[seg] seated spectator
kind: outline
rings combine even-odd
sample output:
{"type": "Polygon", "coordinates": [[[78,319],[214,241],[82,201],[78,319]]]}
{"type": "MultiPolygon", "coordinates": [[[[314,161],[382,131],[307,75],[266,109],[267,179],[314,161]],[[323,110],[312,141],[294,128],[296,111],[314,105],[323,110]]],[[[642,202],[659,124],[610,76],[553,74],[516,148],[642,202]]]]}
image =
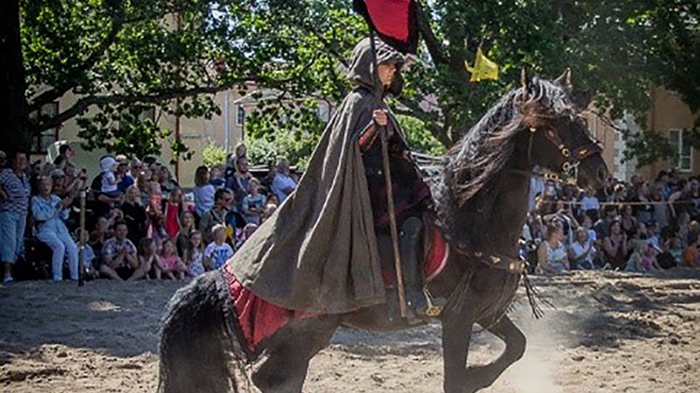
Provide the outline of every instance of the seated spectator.
{"type": "Polygon", "coordinates": [[[277,174],[278,173],[277,168],[275,165],[270,165],[268,169],[268,172],[266,176],[262,179],[261,184],[264,188],[264,192],[270,195],[274,194],[272,191],[272,185],[277,174]]]}
{"type": "MultiPolygon", "coordinates": [[[[128,232],[128,228],[125,222],[121,221],[115,224],[115,236],[107,240],[104,245],[102,251],[102,263],[100,267],[100,272],[112,279],[119,280],[127,279],[131,278],[140,266],[137,256],[137,250],[133,243],[127,238],[128,232]]],[[[142,273],[144,269],[139,272],[142,273]]]]}
{"type": "Polygon", "coordinates": [[[592,219],[597,219],[598,213],[599,208],[600,210],[600,205],[598,199],[595,195],[594,191],[590,190],[585,193],[585,194],[581,200],[582,205],[581,209],[583,210],[586,215],[592,219]]]}
{"type": "Polygon", "coordinates": [[[278,205],[274,204],[266,204],[264,208],[261,218],[261,223],[265,222],[266,220],[274,214],[278,207],[278,205]]]}
{"type": "Polygon", "coordinates": [[[666,240],[664,244],[667,251],[669,253],[673,256],[674,260],[676,266],[684,266],[684,249],[682,245],[681,239],[676,236],[672,236],[666,240]]]}
{"type": "Polygon", "coordinates": [[[683,265],[687,267],[700,267],[700,254],[698,250],[700,236],[696,233],[693,233],[687,246],[683,254],[683,265]]]}
{"type": "Polygon", "coordinates": [[[195,205],[195,210],[197,221],[203,216],[205,212],[211,209],[214,205],[214,199],[216,191],[215,187],[209,184],[209,172],[206,166],[201,166],[196,169],[195,176],[195,186],[193,190],[195,205]]]}
{"type": "Polygon", "coordinates": [[[255,177],[250,180],[250,193],[243,198],[242,207],[242,212],[246,223],[260,225],[262,211],[266,197],[260,194],[259,195],[260,183],[255,177]]]}
{"type": "Polygon", "coordinates": [[[645,272],[655,270],[660,270],[661,268],[657,263],[655,254],[646,241],[642,240],[638,240],[634,242],[634,250],[627,263],[625,270],[631,272],[645,272]]]}
{"type": "Polygon", "coordinates": [[[615,220],[610,226],[610,236],[603,238],[603,254],[606,265],[613,269],[621,269],[624,267],[627,260],[628,251],[627,244],[627,235],[622,231],[622,227],[619,220],[615,220]]]}
{"type": "Polygon", "coordinates": [[[538,250],[538,272],[545,274],[555,274],[569,271],[569,263],[564,243],[564,233],[561,227],[550,223],[547,227],[547,240],[541,243],[538,250]]]}
{"type": "Polygon", "coordinates": [[[5,152],[1,150],[0,151],[0,168],[4,168],[7,164],[7,157],[5,152]]]}
{"type": "Polygon", "coordinates": [[[191,277],[197,277],[203,274],[208,270],[212,270],[211,266],[205,266],[203,242],[202,234],[198,231],[194,231],[189,237],[189,241],[187,245],[187,249],[184,255],[184,262],[188,270],[187,274],[191,277]]]}
{"type": "Polygon", "coordinates": [[[31,204],[32,215],[37,226],[37,238],[52,249],[52,272],[54,281],[63,281],[63,267],[64,259],[67,255],[70,275],[71,280],[78,280],[78,249],[63,221],[68,218],[69,212],[67,208],[72,202],[75,194],[68,195],[64,200],[52,194],[52,179],[45,177],[40,180],[39,187],[39,195],[32,197],[31,204]]]}
{"type": "Polygon", "coordinates": [[[617,213],[616,207],[613,205],[606,205],[603,209],[603,217],[596,222],[594,226],[598,239],[604,239],[610,235],[610,227],[613,222],[616,219],[617,213]]]}
{"type": "Polygon", "coordinates": [[[163,249],[161,259],[161,264],[158,268],[161,270],[160,274],[172,280],[177,279],[184,279],[188,269],[179,257],[174,243],[171,239],[165,239],[163,242],[163,249]]]}
{"type": "Polygon", "coordinates": [[[207,246],[204,253],[206,264],[213,267],[213,269],[218,269],[225,265],[228,259],[234,255],[234,252],[232,248],[226,241],[227,235],[225,225],[218,224],[212,228],[212,232],[214,240],[207,246]]]}
{"type": "Polygon", "coordinates": [[[593,263],[596,251],[592,241],[588,236],[588,231],[583,228],[579,228],[576,234],[576,241],[570,246],[570,255],[572,268],[579,269],[585,269],[587,270],[596,268],[593,263]]]}
{"type": "Polygon", "coordinates": [[[250,223],[245,225],[245,226],[241,232],[237,240],[237,244],[236,249],[239,249],[253,234],[258,228],[258,224],[250,223]]]}
{"type": "Polygon", "coordinates": [[[620,220],[623,230],[629,239],[637,232],[638,228],[638,221],[633,214],[633,209],[631,205],[626,205],[621,208],[621,215],[620,220]]]}
{"type": "Polygon", "coordinates": [[[126,191],[124,202],[121,206],[121,210],[123,214],[123,219],[126,223],[128,228],[128,238],[135,244],[140,244],[142,238],[146,237],[147,219],[146,211],[141,202],[140,191],[136,185],[131,185],[126,191]]]}
{"type": "Polygon", "coordinates": [[[139,244],[139,256],[138,254],[139,267],[129,279],[133,281],[137,279],[144,278],[148,279],[151,272],[154,272],[155,278],[160,278],[160,275],[162,264],[157,252],[156,245],[152,238],[142,238],[139,244]]]}
{"type": "Polygon", "coordinates": [[[190,238],[194,232],[198,231],[197,230],[193,213],[189,211],[185,211],[182,215],[180,221],[181,224],[179,232],[176,239],[176,246],[178,250],[178,254],[184,259],[185,258],[185,254],[188,249],[188,245],[190,242],[190,238]]]}
{"type": "Polygon", "coordinates": [[[214,206],[203,214],[200,220],[199,230],[203,233],[206,244],[210,243],[214,240],[214,236],[212,230],[216,225],[226,225],[226,217],[229,209],[228,208],[233,200],[231,192],[225,189],[220,189],[216,191],[214,201],[214,206]]]}
{"type": "Polygon", "coordinates": [[[297,189],[297,185],[290,176],[290,169],[288,161],[281,161],[278,165],[278,173],[275,178],[272,185],[272,190],[277,196],[280,202],[283,203],[286,198],[294,191],[297,189]]]}
{"type": "Polygon", "coordinates": [[[213,166],[210,171],[210,175],[209,184],[211,184],[216,189],[221,189],[226,187],[226,181],[224,178],[224,174],[222,174],[221,170],[217,166],[213,166]]]}

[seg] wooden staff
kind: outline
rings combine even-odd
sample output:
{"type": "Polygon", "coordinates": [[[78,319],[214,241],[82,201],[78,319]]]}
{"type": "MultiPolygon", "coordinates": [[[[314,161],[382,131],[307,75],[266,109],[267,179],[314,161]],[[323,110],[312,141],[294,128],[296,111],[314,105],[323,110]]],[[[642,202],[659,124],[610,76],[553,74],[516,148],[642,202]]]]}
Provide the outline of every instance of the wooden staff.
{"type": "MultiPolygon", "coordinates": [[[[405,296],[405,289],[403,279],[401,258],[399,248],[398,231],[396,221],[393,192],[393,187],[389,160],[388,147],[387,127],[379,126],[383,163],[383,170],[386,184],[389,221],[393,247],[396,273],[398,297],[401,317],[406,318],[408,314],[408,308],[405,296]]],[[[378,74],[378,66],[374,36],[374,30],[370,24],[370,43],[374,69],[374,75],[375,83],[381,84],[378,74]]],[[[375,107],[379,108],[381,101],[381,92],[375,96],[376,103],[375,107]]]]}
{"type": "Polygon", "coordinates": [[[78,286],[83,288],[84,284],[85,268],[84,263],[85,247],[86,239],[85,232],[86,210],[86,181],[83,181],[81,185],[80,192],[80,239],[78,268],[79,270],[78,286]]]}

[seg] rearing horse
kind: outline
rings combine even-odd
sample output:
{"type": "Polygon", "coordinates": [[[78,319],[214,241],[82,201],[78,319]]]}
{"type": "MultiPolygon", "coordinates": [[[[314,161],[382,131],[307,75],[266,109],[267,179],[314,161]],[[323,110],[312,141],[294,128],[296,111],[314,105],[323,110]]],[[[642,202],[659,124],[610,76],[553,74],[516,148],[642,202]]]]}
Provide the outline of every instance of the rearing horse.
{"type": "MultiPolygon", "coordinates": [[[[440,315],[444,361],[444,392],[449,393],[475,392],[490,385],[513,363],[523,356],[526,338],[506,314],[520,282],[523,266],[517,254],[517,243],[527,212],[530,179],[535,165],[562,174],[576,173],[578,185],[586,189],[601,184],[608,174],[598,146],[589,138],[585,123],[569,97],[570,75],[569,70],[554,82],[523,77],[523,86],[504,95],[453,149],[446,154],[443,170],[433,190],[440,226],[452,249],[445,267],[439,275],[427,283],[427,289],[432,296],[447,299],[448,303],[440,315]],[[495,361],[487,365],[466,367],[472,327],[476,322],[506,343],[505,350],[495,361]]],[[[223,271],[219,270],[204,275],[178,291],[170,301],[162,330],[159,392],[168,393],[193,393],[238,391],[234,376],[234,366],[242,363],[236,315],[228,282],[223,271]]],[[[254,359],[244,359],[253,363],[252,382],[264,393],[301,393],[311,358],[327,345],[338,327],[346,326],[374,331],[391,331],[410,327],[401,319],[392,319],[387,305],[379,305],[345,314],[325,315],[294,319],[263,341],[254,359]]]]}

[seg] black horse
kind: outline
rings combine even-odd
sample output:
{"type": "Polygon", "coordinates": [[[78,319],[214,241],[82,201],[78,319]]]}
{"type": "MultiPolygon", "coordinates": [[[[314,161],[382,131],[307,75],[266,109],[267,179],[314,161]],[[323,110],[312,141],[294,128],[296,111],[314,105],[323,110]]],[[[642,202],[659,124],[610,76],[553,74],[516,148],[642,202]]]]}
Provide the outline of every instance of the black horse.
{"type": "MultiPolygon", "coordinates": [[[[521,358],[525,350],[526,338],[506,314],[523,274],[523,266],[517,254],[517,242],[526,217],[530,181],[534,165],[562,174],[575,175],[579,186],[587,188],[601,184],[608,174],[599,147],[588,137],[586,125],[569,97],[570,76],[568,71],[555,81],[523,78],[523,86],[506,94],[444,158],[444,168],[433,190],[441,227],[453,251],[443,271],[426,285],[429,293],[436,298],[447,299],[448,303],[438,318],[442,324],[442,339],[444,354],[444,392],[474,392],[491,385],[509,365],[521,358]],[[475,322],[504,341],[507,347],[495,361],[487,365],[466,367],[472,327],[475,322]]],[[[227,280],[222,271],[214,271],[201,277],[177,292],[169,303],[162,330],[159,392],[168,393],[185,393],[238,391],[235,381],[236,368],[245,362],[240,355],[242,345],[236,336],[236,317],[227,280]]],[[[389,306],[383,305],[339,315],[328,315],[293,320],[263,342],[261,352],[253,359],[244,359],[252,364],[252,381],[262,392],[301,393],[310,359],[328,344],[337,328],[343,326],[379,331],[397,330],[410,327],[401,319],[390,318],[389,306]]]]}

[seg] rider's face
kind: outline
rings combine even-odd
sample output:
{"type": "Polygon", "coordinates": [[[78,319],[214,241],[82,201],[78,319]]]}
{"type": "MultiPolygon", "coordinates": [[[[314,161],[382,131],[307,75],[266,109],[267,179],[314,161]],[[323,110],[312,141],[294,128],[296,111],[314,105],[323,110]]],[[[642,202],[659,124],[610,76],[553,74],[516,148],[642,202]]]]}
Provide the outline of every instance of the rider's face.
{"type": "Polygon", "coordinates": [[[393,63],[383,63],[378,65],[378,75],[381,82],[384,87],[389,87],[393,81],[395,73],[396,73],[397,69],[396,65],[393,63]]]}

